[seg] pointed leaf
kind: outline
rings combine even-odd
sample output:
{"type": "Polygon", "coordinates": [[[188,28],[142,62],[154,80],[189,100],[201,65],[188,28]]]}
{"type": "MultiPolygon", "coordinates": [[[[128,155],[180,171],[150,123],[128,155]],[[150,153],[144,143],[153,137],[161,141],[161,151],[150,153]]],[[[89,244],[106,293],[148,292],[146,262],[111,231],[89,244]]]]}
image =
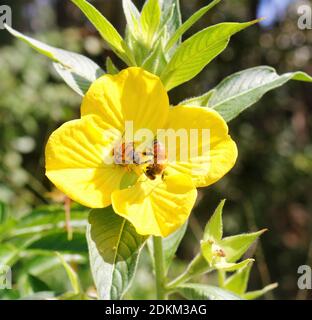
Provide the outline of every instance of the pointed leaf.
{"type": "Polygon", "coordinates": [[[106,62],[106,67],[107,73],[114,75],[119,73],[119,70],[118,69],[113,62],[110,57],[107,57],[106,62]]]}
{"type": "Polygon", "coordinates": [[[147,43],[152,46],[156,33],[160,24],[161,8],[160,10],[159,1],[157,0],[147,0],[144,5],[142,10],[141,17],[141,23],[143,35],[147,43]]]}
{"type": "Polygon", "coordinates": [[[221,240],[222,238],[223,233],[222,214],[223,208],[226,200],[222,200],[216,209],[214,213],[207,224],[204,231],[203,240],[206,241],[210,239],[217,241],[221,240]]]}
{"type": "Polygon", "coordinates": [[[246,292],[248,284],[251,269],[254,263],[250,262],[227,279],[226,279],[224,287],[226,289],[241,296],[242,295],[246,292]]]}
{"type": "Polygon", "coordinates": [[[74,294],[78,294],[81,293],[81,289],[78,276],[77,274],[73,269],[66,261],[62,255],[60,253],[56,252],[56,254],[59,258],[64,268],[72,286],[74,294]]]}
{"type": "Polygon", "coordinates": [[[83,96],[89,88],[92,83],[105,72],[95,63],[90,59],[82,55],[53,47],[32,38],[24,35],[8,26],[5,28],[14,36],[23,41],[40,53],[51,59],[56,70],[63,79],[74,91],[83,96]]]}
{"type": "Polygon", "coordinates": [[[206,93],[201,96],[191,98],[184,100],[183,101],[179,103],[179,105],[192,106],[207,106],[210,98],[211,98],[214,92],[212,89],[211,91],[210,91],[206,93]]]}
{"type": "MultiPolygon", "coordinates": [[[[283,75],[279,76],[273,68],[265,66],[261,66],[239,72],[232,75],[223,80],[215,89],[206,106],[214,109],[221,114],[224,119],[228,122],[238,116],[242,112],[261,99],[264,94],[283,85],[290,80],[312,82],[312,77],[302,72],[287,73],[283,75]]],[[[204,106],[199,98],[198,105],[204,106]]]]}
{"type": "Polygon", "coordinates": [[[204,258],[211,267],[213,263],[215,256],[214,258],[213,245],[213,241],[209,240],[205,241],[202,241],[201,244],[201,252],[204,258]]]}
{"type": "Polygon", "coordinates": [[[182,296],[189,300],[242,300],[241,298],[234,294],[226,290],[214,286],[199,284],[185,284],[185,285],[178,287],[177,290],[182,296]]]}
{"type": "Polygon", "coordinates": [[[0,247],[0,266],[13,265],[14,261],[15,262],[19,255],[21,251],[20,249],[9,243],[2,243],[0,247]]]}
{"type": "Polygon", "coordinates": [[[141,33],[140,14],[137,8],[133,3],[132,0],[124,0],[122,1],[123,9],[127,23],[127,27],[131,33],[135,36],[139,33],[141,33]]]}
{"type": "Polygon", "coordinates": [[[181,25],[172,37],[167,44],[165,48],[166,51],[170,50],[179,40],[182,36],[188,29],[192,27],[192,25],[196,23],[199,19],[211,9],[221,1],[222,0],[214,0],[208,5],[200,9],[195,13],[186,21],[181,25]]]}
{"type": "Polygon", "coordinates": [[[253,300],[258,298],[264,295],[268,292],[273,290],[278,287],[278,285],[277,283],[273,283],[260,290],[252,291],[248,292],[243,295],[243,298],[247,300],[253,300]]]}
{"type": "Polygon", "coordinates": [[[218,270],[220,270],[228,272],[233,272],[245,267],[246,266],[250,264],[252,262],[254,262],[254,259],[247,259],[237,263],[231,263],[223,262],[217,263],[213,266],[218,270]]]}
{"type": "Polygon", "coordinates": [[[147,57],[142,66],[144,69],[156,75],[160,75],[160,74],[166,65],[167,61],[163,50],[161,41],[159,41],[155,48],[149,56],[147,57]]]}
{"type": "Polygon", "coordinates": [[[266,231],[268,230],[264,229],[257,232],[251,233],[242,234],[234,236],[227,237],[220,241],[220,246],[225,253],[226,258],[227,262],[235,262],[240,259],[243,255],[245,253],[255,240],[266,231]]]}
{"type": "Polygon", "coordinates": [[[258,22],[259,21],[250,21],[252,22],[240,23],[221,23],[205,29],[199,32],[181,44],[166,67],[161,76],[161,78],[167,90],[169,90],[185,82],[190,80],[203,70],[204,67],[223,51],[227,46],[232,35],[258,22]]]}
{"type": "Polygon", "coordinates": [[[179,0],[159,0],[160,6],[163,13],[163,17],[165,17],[169,15],[167,14],[172,12],[172,14],[169,14],[170,18],[170,19],[167,23],[167,29],[168,35],[173,36],[175,32],[179,29],[182,23],[182,20],[180,8],[180,4],[179,0]]]}
{"type": "Polygon", "coordinates": [[[129,65],[135,64],[134,60],[130,51],[126,44],[118,32],[114,27],[95,7],[85,0],[71,0],[86,16],[89,20],[99,32],[105,41],[110,45],[112,49],[123,61],[129,65]]]}
{"type": "MultiPolygon", "coordinates": [[[[46,232],[65,232],[65,221],[64,217],[65,213],[63,208],[59,206],[44,206],[34,210],[30,213],[24,217],[20,219],[15,226],[14,230],[10,231],[9,237],[14,237],[31,236],[46,232]]],[[[75,207],[71,209],[71,225],[74,231],[83,230],[84,232],[86,225],[86,220],[88,212],[85,208],[75,208],[75,207]]]]}
{"type": "Polygon", "coordinates": [[[112,207],[102,209],[92,210],[89,216],[89,221],[90,225],[88,226],[87,235],[90,257],[90,261],[92,273],[98,293],[100,299],[106,300],[109,299],[121,299],[129,287],[134,276],[140,251],[146,239],[145,237],[137,234],[133,226],[126,220],[114,213],[112,207]]]}

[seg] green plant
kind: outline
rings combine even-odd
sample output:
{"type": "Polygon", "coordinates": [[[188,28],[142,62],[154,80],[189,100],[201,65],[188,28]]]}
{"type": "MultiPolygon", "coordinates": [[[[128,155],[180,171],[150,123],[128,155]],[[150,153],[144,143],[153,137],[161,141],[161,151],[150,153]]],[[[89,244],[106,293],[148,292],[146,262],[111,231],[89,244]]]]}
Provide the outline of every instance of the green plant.
{"type": "MultiPolygon", "coordinates": [[[[215,1],[202,9],[182,24],[178,0],[167,1],[147,0],[140,14],[131,1],[123,1],[127,20],[126,36],[124,40],[110,23],[90,4],[83,0],[72,0],[86,15],[119,58],[129,66],[139,66],[152,73],[159,76],[168,91],[196,76],[201,70],[226,48],[231,36],[258,22],[254,21],[243,23],[224,23],[207,28],[203,30],[181,43],[181,37],[201,16],[220,1],[215,1]]],[[[245,293],[252,261],[248,259],[241,262],[237,262],[261,232],[252,234],[229,237],[222,239],[222,225],[221,221],[222,207],[221,204],[207,226],[201,246],[201,251],[190,264],[182,275],[170,282],[166,274],[171,261],[184,234],[185,226],[165,239],[153,238],[153,245],[149,244],[153,259],[156,277],[158,298],[163,299],[170,293],[178,292],[189,299],[196,298],[230,299],[239,298],[255,298],[273,287],[272,285],[258,292],[245,293]],[[219,275],[219,288],[186,282],[194,276],[216,270],[219,275]],[[228,278],[227,272],[236,272],[228,278]]],[[[122,299],[132,280],[141,249],[147,239],[137,234],[128,221],[115,215],[111,207],[98,211],[92,210],[89,216],[89,224],[87,230],[91,267],[100,298],[122,299]],[[128,243],[132,244],[127,253],[125,248],[128,243]],[[99,235],[108,235],[104,241],[99,235]],[[101,275],[95,271],[100,267],[101,275]],[[132,243],[129,237],[135,240],[132,243]]],[[[262,66],[239,72],[227,78],[215,88],[202,96],[183,101],[184,104],[214,109],[228,122],[259,100],[265,93],[282,85],[291,79],[301,81],[312,82],[312,78],[303,72],[290,73],[279,76],[273,68],[262,66]]],[[[10,32],[33,47],[38,51],[53,60],[54,67],[67,84],[82,96],[87,92],[90,86],[104,71],[88,58],[46,45],[7,27],[10,32]]],[[[113,74],[119,71],[109,58],[106,63],[107,72],[113,74]]]]}

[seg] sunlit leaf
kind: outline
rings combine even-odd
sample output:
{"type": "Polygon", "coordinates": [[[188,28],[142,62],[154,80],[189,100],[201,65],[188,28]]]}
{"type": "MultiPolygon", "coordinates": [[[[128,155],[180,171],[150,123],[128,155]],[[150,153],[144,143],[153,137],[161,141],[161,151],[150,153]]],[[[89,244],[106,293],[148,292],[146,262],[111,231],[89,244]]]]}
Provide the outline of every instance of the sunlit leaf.
{"type": "Polygon", "coordinates": [[[22,34],[8,26],[5,28],[14,36],[23,41],[42,54],[48,57],[54,62],[53,65],[58,73],[71,88],[80,95],[83,96],[89,88],[92,83],[99,77],[104,74],[104,71],[95,63],[90,59],[82,55],[50,46],[44,43],[22,34]]]}
{"type": "Polygon", "coordinates": [[[142,29],[143,35],[146,41],[149,45],[152,45],[155,38],[156,33],[158,30],[160,23],[161,10],[159,5],[159,1],[157,0],[147,0],[144,5],[141,14],[141,18],[140,18],[142,29]]]}
{"type": "Polygon", "coordinates": [[[246,292],[250,274],[251,269],[253,265],[252,261],[242,268],[237,271],[232,275],[225,281],[224,288],[241,296],[242,295],[246,292]]]}
{"type": "Polygon", "coordinates": [[[161,78],[167,90],[169,90],[185,82],[190,80],[194,77],[210,62],[226,48],[232,35],[258,22],[259,21],[250,21],[252,22],[240,23],[221,23],[205,29],[199,32],[181,44],[166,67],[161,75],[161,78]]]}
{"type": "Polygon", "coordinates": [[[260,100],[266,93],[283,85],[289,81],[294,80],[308,82],[312,82],[312,77],[302,72],[287,73],[279,76],[273,68],[266,66],[260,66],[253,68],[247,69],[234,74],[226,78],[217,86],[212,90],[202,96],[190,99],[184,103],[196,106],[207,106],[218,111],[227,122],[228,122],[237,117],[242,112],[260,100]]]}
{"type": "Polygon", "coordinates": [[[92,5],[88,1],[84,0],[71,0],[74,4],[80,8],[80,9],[86,16],[94,26],[99,32],[105,41],[110,45],[112,49],[123,61],[129,65],[134,65],[134,60],[132,56],[131,52],[122,38],[118,32],[110,22],[92,5]]]}
{"type": "Polygon", "coordinates": [[[127,290],[134,276],[140,251],[146,239],[146,238],[137,234],[133,226],[126,220],[115,214],[112,208],[109,207],[104,209],[92,210],[89,217],[89,226],[87,232],[87,236],[89,248],[91,269],[96,287],[98,292],[99,298],[104,300],[111,299],[121,299],[124,294],[127,290]]]}
{"type": "Polygon", "coordinates": [[[140,17],[140,13],[137,8],[133,3],[132,0],[122,0],[123,9],[126,19],[127,23],[127,27],[134,37],[142,32],[141,28],[140,17]]]}
{"type": "Polygon", "coordinates": [[[230,121],[239,115],[243,111],[261,99],[264,94],[269,91],[281,86],[290,80],[312,82],[312,78],[306,74],[301,72],[289,73],[279,76],[273,68],[264,66],[249,69],[236,73],[222,81],[214,90],[213,94],[208,102],[208,107],[215,109],[217,111],[223,116],[226,121],[230,121]]]}
{"type": "Polygon", "coordinates": [[[255,261],[253,260],[255,259],[247,259],[238,263],[234,263],[220,262],[215,264],[214,267],[218,270],[226,271],[229,272],[233,272],[245,267],[246,266],[255,261]]]}
{"type": "MultiPolygon", "coordinates": [[[[34,235],[48,231],[63,232],[65,233],[65,213],[63,208],[59,206],[46,206],[44,207],[38,208],[18,221],[14,229],[9,233],[9,237],[14,237],[30,235],[34,235]]],[[[71,208],[71,226],[73,227],[74,231],[79,229],[81,230],[85,230],[87,224],[86,220],[88,215],[88,210],[84,208],[71,208]]]]}
{"type": "Polygon", "coordinates": [[[186,99],[179,103],[179,105],[192,106],[207,106],[209,101],[212,96],[214,92],[214,90],[212,90],[202,95],[197,97],[193,97],[188,99],[186,99]]]}
{"type": "Polygon", "coordinates": [[[165,48],[166,51],[170,50],[179,40],[186,31],[194,24],[205,14],[222,0],[214,0],[208,5],[200,9],[196,12],[186,21],[179,27],[175,33],[171,38],[167,44],[165,48]]]}
{"type": "Polygon", "coordinates": [[[273,290],[278,287],[278,284],[276,283],[274,283],[267,286],[260,290],[251,291],[244,294],[243,297],[244,299],[249,300],[254,300],[264,295],[268,292],[273,290]]]}
{"type": "MultiPolygon", "coordinates": [[[[168,42],[180,27],[182,23],[181,13],[179,0],[159,0],[162,12],[162,21],[161,23],[165,30],[163,37],[163,43],[167,45],[168,42]]],[[[179,39],[177,44],[170,50],[169,55],[170,57],[174,53],[176,46],[180,44],[181,40],[179,39]]]]}
{"type": "Polygon", "coordinates": [[[167,62],[163,49],[161,41],[159,41],[157,45],[156,45],[154,49],[148,57],[147,57],[142,66],[144,69],[154,74],[159,75],[167,64],[167,62]]]}
{"type": "Polygon", "coordinates": [[[256,232],[243,234],[227,237],[221,240],[219,243],[225,253],[226,258],[228,262],[235,262],[240,259],[243,255],[249,248],[255,240],[266,231],[266,229],[256,232]]]}
{"type": "Polygon", "coordinates": [[[210,239],[214,239],[214,240],[218,241],[222,239],[223,232],[222,213],[225,202],[225,200],[223,200],[218,206],[206,226],[204,231],[203,240],[206,241],[210,239]]]}

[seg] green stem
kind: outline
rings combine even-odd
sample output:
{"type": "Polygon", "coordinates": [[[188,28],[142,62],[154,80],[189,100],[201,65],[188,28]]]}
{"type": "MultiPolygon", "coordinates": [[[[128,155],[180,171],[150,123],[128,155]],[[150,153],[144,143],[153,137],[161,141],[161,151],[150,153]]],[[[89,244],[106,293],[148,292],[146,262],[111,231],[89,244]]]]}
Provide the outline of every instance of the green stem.
{"type": "Polygon", "coordinates": [[[226,279],[226,275],[224,271],[220,270],[218,270],[218,279],[219,285],[222,289],[224,287],[225,279],[226,279]]]}
{"type": "Polygon", "coordinates": [[[186,272],[184,272],[179,276],[168,284],[167,289],[170,291],[174,291],[175,288],[181,284],[182,284],[188,280],[189,280],[191,276],[186,272]]]}
{"type": "Polygon", "coordinates": [[[162,238],[160,237],[153,237],[154,256],[155,272],[156,283],[157,299],[160,300],[165,300],[166,298],[166,290],[165,288],[166,284],[166,280],[164,264],[164,254],[163,249],[162,238]]]}
{"type": "Polygon", "coordinates": [[[211,269],[205,259],[201,254],[198,254],[191,262],[185,271],[179,276],[175,279],[170,282],[167,286],[167,290],[172,291],[179,285],[184,283],[193,277],[197,275],[198,275],[211,271],[211,269]]]}

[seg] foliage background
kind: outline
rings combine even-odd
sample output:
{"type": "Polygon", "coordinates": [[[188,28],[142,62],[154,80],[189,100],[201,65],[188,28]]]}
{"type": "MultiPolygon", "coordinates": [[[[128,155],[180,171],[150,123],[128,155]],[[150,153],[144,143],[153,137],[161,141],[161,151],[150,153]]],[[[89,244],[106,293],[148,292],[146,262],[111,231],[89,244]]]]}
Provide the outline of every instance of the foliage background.
{"type": "MultiPolygon", "coordinates": [[[[270,231],[263,236],[256,252],[256,264],[252,272],[250,289],[257,289],[271,282],[279,282],[279,288],[265,298],[288,299],[310,299],[309,293],[297,289],[297,269],[299,265],[306,264],[312,265],[311,233],[312,229],[312,142],[311,138],[312,116],[312,96],[309,84],[292,82],[279,89],[266,95],[258,104],[230,123],[231,134],[239,146],[239,160],[234,170],[214,186],[201,191],[185,238],[179,250],[175,270],[180,270],[193,256],[196,251],[203,227],[221,199],[228,199],[224,213],[226,234],[235,234],[249,230],[266,228],[270,231]]],[[[6,31],[0,31],[0,200],[17,219],[27,215],[37,206],[57,203],[57,196],[49,194],[51,186],[44,176],[44,145],[50,133],[64,122],[79,117],[80,98],[59,80],[49,61],[9,35],[6,31]]],[[[240,70],[259,65],[271,65],[280,73],[299,70],[312,74],[312,30],[300,31],[297,26],[297,6],[307,1],[224,0],[189,31],[189,35],[206,26],[225,21],[248,21],[259,15],[270,15],[263,24],[247,29],[234,37],[228,49],[215,60],[194,80],[172,91],[171,102],[176,103],[188,97],[200,95],[216,85],[226,76],[240,70]]],[[[9,4],[13,11],[13,27],[56,46],[85,54],[104,67],[106,57],[110,56],[119,67],[123,67],[82,14],[70,1],[58,0],[1,0],[0,4],[9,4]]],[[[10,292],[0,291],[0,298],[18,298],[39,291],[52,289],[59,294],[66,291],[69,285],[62,268],[58,266],[50,276],[35,276],[31,271],[32,257],[25,262],[13,266],[13,277],[18,274],[18,285],[10,292]],[[26,273],[32,276],[24,284],[19,280],[26,273]]],[[[119,0],[97,0],[92,2],[120,31],[124,29],[125,22],[119,0]]],[[[133,288],[127,298],[153,298],[153,282],[148,268],[141,266],[133,288]]],[[[64,253],[71,253],[70,262],[79,273],[82,284],[87,289],[92,290],[85,250],[83,246],[76,252],[63,248],[64,253]],[[77,261],[73,258],[78,252],[80,257],[77,261]]],[[[180,0],[184,19],[209,1],[180,0]]],[[[58,250],[64,234],[47,241],[56,245],[51,249],[58,250]]],[[[72,246],[85,239],[74,236],[72,246]]],[[[148,263],[145,253],[140,264],[148,263]]],[[[140,7],[143,1],[133,1],[140,7]]]]}

